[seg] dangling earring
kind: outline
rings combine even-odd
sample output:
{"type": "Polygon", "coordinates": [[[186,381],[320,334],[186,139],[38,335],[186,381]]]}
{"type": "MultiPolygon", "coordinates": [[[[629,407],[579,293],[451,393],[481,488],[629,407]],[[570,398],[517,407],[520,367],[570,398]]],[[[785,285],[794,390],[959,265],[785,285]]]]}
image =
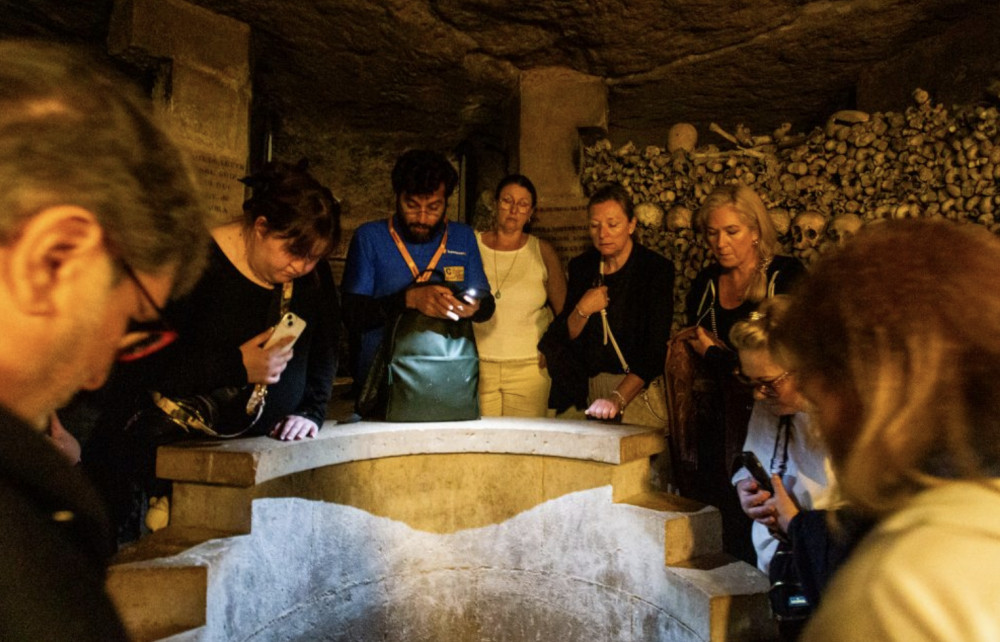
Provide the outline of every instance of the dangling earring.
{"type": "Polygon", "coordinates": [[[756,250],[759,246],[759,239],[754,239],[752,242],[752,245],[756,250]]]}

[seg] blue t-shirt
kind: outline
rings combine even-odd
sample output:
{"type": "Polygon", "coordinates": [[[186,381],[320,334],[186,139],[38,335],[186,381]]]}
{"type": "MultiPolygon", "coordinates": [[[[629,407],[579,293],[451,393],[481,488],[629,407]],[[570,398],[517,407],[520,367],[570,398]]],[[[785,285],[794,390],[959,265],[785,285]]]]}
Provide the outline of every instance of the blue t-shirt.
{"type": "MultiPolygon", "coordinates": [[[[414,277],[389,232],[386,219],[361,224],[355,232],[348,251],[342,283],[342,292],[379,298],[396,293],[412,284],[414,277]]],[[[438,262],[429,281],[444,282],[456,289],[474,289],[488,294],[490,287],[482,266],[481,258],[473,229],[463,223],[449,222],[446,227],[448,236],[445,251],[438,262]]],[[[365,378],[384,333],[384,326],[363,332],[358,357],[358,371],[356,375],[362,382],[365,378]]],[[[443,231],[423,243],[410,243],[399,233],[418,270],[426,268],[439,247],[443,231]]],[[[400,231],[393,218],[393,226],[400,231]]]]}

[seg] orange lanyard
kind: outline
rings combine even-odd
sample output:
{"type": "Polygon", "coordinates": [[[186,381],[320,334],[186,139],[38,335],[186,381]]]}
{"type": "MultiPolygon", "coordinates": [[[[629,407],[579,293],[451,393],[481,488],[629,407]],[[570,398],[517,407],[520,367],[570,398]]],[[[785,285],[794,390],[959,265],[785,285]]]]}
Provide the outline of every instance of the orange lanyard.
{"type": "Polygon", "coordinates": [[[388,226],[389,232],[399,251],[410,270],[416,282],[426,282],[430,277],[439,260],[444,253],[446,248],[447,236],[447,223],[446,223],[440,244],[427,266],[421,273],[392,224],[392,217],[388,218],[388,226]]]}

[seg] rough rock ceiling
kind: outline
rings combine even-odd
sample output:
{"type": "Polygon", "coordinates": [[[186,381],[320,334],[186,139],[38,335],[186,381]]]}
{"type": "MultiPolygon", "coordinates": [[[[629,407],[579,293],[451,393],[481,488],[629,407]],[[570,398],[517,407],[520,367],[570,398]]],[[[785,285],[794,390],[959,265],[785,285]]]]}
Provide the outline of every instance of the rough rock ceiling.
{"type": "MultiPolygon", "coordinates": [[[[351,130],[374,135],[410,134],[436,145],[456,145],[467,137],[497,135],[519,71],[540,66],[562,65],[607,79],[610,92],[610,126],[613,137],[651,144],[665,141],[666,128],[678,121],[695,122],[703,132],[711,120],[730,128],[741,121],[757,132],[788,120],[800,131],[821,122],[834,110],[853,106],[860,73],[954,26],[998,14],[997,0],[525,0],[192,0],[196,4],[248,23],[253,29],[257,89],[284,119],[305,122],[325,131],[351,130]]],[[[0,0],[7,33],[52,33],[80,39],[101,39],[112,1],[0,0]]]]}

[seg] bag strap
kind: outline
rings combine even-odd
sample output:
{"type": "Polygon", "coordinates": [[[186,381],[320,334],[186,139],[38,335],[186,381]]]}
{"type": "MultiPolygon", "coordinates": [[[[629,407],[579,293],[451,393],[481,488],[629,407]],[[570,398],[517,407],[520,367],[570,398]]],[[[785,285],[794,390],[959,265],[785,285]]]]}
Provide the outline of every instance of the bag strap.
{"type": "MultiPolygon", "coordinates": [[[[713,279],[709,278],[699,304],[696,316],[695,326],[700,325],[705,316],[709,316],[712,331],[719,340],[718,333],[714,305],[716,301],[716,291],[713,279]],[[707,310],[705,309],[706,301],[708,301],[708,306],[707,310]]],[[[775,297],[776,281],[781,270],[776,270],[768,280],[766,295],[767,298],[775,297]]]]}
{"type": "Polygon", "coordinates": [[[448,234],[447,229],[447,222],[445,222],[444,230],[441,241],[435,253],[424,270],[419,270],[413,259],[399,235],[394,228],[392,224],[392,216],[387,219],[388,230],[397,248],[412,274],[416,282],[424,282],[428,280],[445,251],[448,234]]]}
{"type": "Polygon", "coordinates": [[[707,312],[703,312],[706,301],[711,294],[711,299],[709,302],[709,310],[713,306],[716,299],[716,294],[714,282],[710,277],[708,280],[697,310],[697,320],[694,325],[700,325],[700,322],[704,317],[707,312]]]}
{"type": "Polygon", "coordinates": [[[776,270],[769,279],[767,289],[767,298],[771,298],[775,296],[776,280],[781,270],[776,270]]]}
{"type": "MultiPolygon", "coordinates": [[[[614,337],[607,319],[607,309],[605,308],[600,311],[603,330],[603,344],[607,346],[609,339],[613,347],[625,373],[630,374],[630,369],[618,344],[614,337]]],[[[604,269],[604,261],[602,257],[599,266],[600,283],[603,283],[604,269]]]]}
{"type": "Polygon", "coordinates": [[[780,417],[775,437],[775,441],[769,468],[770,472],[775,473],[783,478],[787,470],[789,444],[791,436],[791,430],[793,419],[793,415],[782,415],[780,417]],[[780,447],[783,442],[783,449],[780,447]],[[781,452],[779,456],[779,449],[781,452]]]}
{"type": "MultiPolygon", "coordinates": [[[[246,407],[246,414],[250,416],[254,415],[262,405],[267,395],[267,384],[259,383],[254,385],[254,389],[247,402],[246,407]]],[[[283,284],[281,298],[279,306],[279,321],[283,316],[289,312],[293,289],[293,282],[289,281],[283,284]]]]}
{"type": "Polygon", "coordinates": [[[253,427],[263,408],[259,404],[254,412],[258,415],[242,430],[236,433],[229,434],[220,433],[204,422],[198,413],[190,412],[180,404],[169,398],[155,391],[151,393],[154,404],[167,415],[170,420],[179,426],[186,432],[195,429],[217,439],[230,439],[240,437],[253,427]]]}

